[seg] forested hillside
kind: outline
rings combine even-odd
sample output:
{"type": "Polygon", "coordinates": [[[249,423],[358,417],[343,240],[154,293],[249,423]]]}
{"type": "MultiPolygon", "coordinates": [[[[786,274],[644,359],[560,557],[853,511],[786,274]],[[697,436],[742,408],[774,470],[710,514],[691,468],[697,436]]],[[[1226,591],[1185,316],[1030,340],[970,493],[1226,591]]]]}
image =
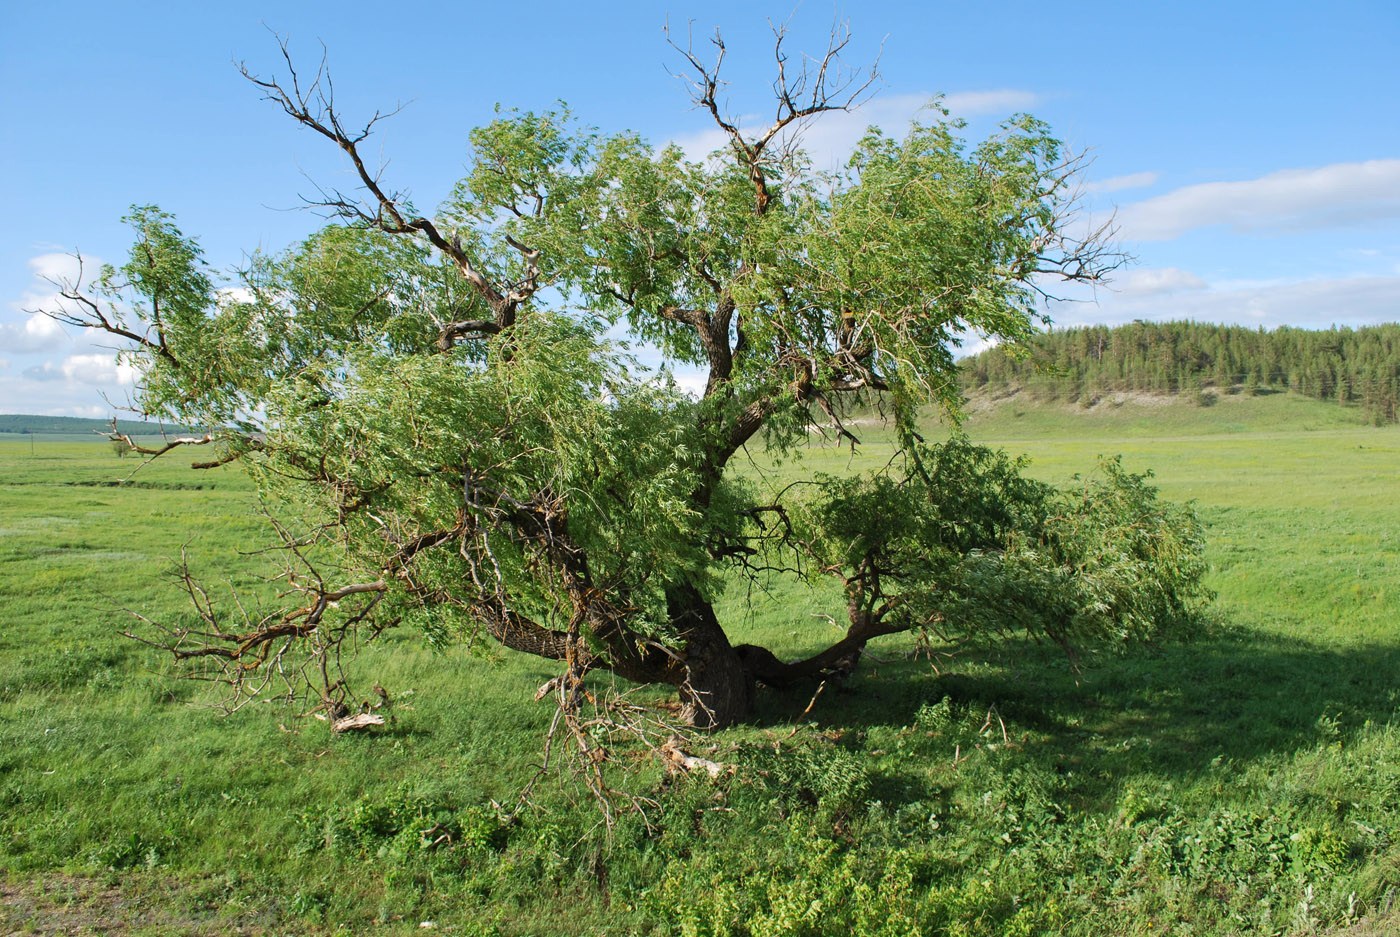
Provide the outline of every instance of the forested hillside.
{"type": "Polygon", "coordinates": [[[1377,424],[1396,422],[1400,406],[1400,324],[1319,330],[1285,327],[1272,331],[1235,326],[1180,322],[1155,323],[1139,321],[1115,327],[1095,326],[1054,331],[1035,337],[1021,355],[997,347],[963,361],[963,385],[969,390],[1018,388],[1041,400],[1072,400],[1089,404],[1105,393],[1128,391],[1166,394],[1191,393],[1207,404],[1219,393],[1258,393],[1289,390],[1311,397],[1361,406],[1369,420],[1377,424]]]}
{"type": "MultiPolygon", "coordinates": [[[[0,434],[105,434],[113,429],[112,420],[24,414],[0,414],[0,434]]],[[[182,433],[191,431],[187,427],[130,420],[117,420],[116,427],[119,433],[138,436],[157,435],[163,433],[182,433]]]]}

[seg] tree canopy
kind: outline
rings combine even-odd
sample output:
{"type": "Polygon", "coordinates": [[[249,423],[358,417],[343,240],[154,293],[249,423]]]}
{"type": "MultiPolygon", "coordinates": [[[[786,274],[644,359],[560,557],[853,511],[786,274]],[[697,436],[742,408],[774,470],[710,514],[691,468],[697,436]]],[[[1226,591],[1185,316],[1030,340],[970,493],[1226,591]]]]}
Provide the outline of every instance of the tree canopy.
{"type": "Polygon", "coordinates": [[[936,103],[901,136],[871,128],[842,169],[820,172],[801,150],[799,128],[827,112],[859,105],[870,79],[843,66],[844,34],[798,69],[777,34],[774,121],[756,130],[739,125],[718,100],[725,47],[677,47],[695,98],[727,140],[707,159],[580,125],[567,110],[507,112],[472,132],[468,171],[433,215],[420,214],[366,162],[363,145],[380,116],[353,125],[338,108],[325,75],[246,76],[289,117],[342,151],[359,179],[356,191],[320,193],[333,221],[284,253],[255,256],[227,291],[167,212],[140,206],[128,218],[137,235],[128,263],[68,289],[63,319],[125,337],[141,373],[141,411],[214,431],[187,442],[216,448],[207,465],[237,460],[257,481],[287,563],[288,607],[258,613],[217,607],[186,573],[197,620],[145,635],[184,659],[216,667],[248,693],[299,653],[324,706],[339,715],[359,704],[334,668],[346,636],[414,622],[436,638],[475,633],[563,664],[553,689],[568,712],[594,669],[678,688],[685,722],[722,727],[746,716],[756,684],[782,685],[853,665],[870,639],[917,629],[941,636],[1021,630],[1063,642],[1151,638],[1185,626],[1203,597],[1199,530],[1188,510],[1159,502],[1147,482],[1110,462],[1096,478],[1064,493],[1023,477],[1019,463],[958,438],[931,445],[917,431],[919,408],[958,409],[955,349],[967,334],[1019,344],[1042,323],[1042,297],[1058,280],[1099,280],[1120,261],[1105,234],[1076,226],[1074,192],[1080,164],[1039,120],[1020,115],[974,143],[936,103]],[[839,581],[849,621],[840,640],[802,660],[785,661],[725,628],[713,603],[728,582],[777,572],[839,581]],[[752,441],[783,451],[805,441],[816,423],[854,443],[846,401],[876,397],[894,423],[902,451],[885,469],[860,477],[815,477],[775,495],[756,486],[732,461],[752,441]],[[705,389],[693,397],[668,380],[668,367],[700,369],[705,389]],[[617,337],[623,334],[661,356],[661,372],[641,367],[617,337]]]}

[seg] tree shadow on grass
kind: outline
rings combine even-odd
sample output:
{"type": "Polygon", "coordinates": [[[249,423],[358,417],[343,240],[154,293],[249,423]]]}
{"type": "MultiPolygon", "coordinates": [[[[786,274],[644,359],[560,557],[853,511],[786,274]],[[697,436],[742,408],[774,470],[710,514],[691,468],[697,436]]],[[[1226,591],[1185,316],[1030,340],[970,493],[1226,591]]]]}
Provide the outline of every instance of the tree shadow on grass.
{"type": "Polygon", "coordinates": [[[810,693],[769,694],[760,704],[760,719],[769,724],[809,720],[847,744],[862,746],[866,736],[913,725],[921,709],[945,699],[967,719],[986,720],[985,741],[1013,745],[1036,763],[1076,777],[1081,794],[1090,798],[1110,792],[1116,781],[1140,772],[1176,779],[1191,779],[1223,761],[1239,764],[1348,739],[1370,724],[1392,721],[1400,710],[1400,645],[1326,646],[1246,628],[1229,628],[1191,644],[1092,656],[1075,672],[1058,648],[1018,639],[991,650],[960,672],[934,673],[928,662],[907,656],[863,665],[844,687],[828,688],[804,717],[810,693]]]}

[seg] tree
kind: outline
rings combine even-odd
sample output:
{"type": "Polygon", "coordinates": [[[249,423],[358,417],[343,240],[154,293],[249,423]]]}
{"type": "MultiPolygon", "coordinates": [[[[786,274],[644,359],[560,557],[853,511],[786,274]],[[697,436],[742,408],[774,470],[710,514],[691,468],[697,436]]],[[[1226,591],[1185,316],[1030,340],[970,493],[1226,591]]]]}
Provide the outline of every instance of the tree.
{"type": "Polygon", "coordinates": [[[306,82],[287,55],[284,79],[243,74],[289,117],[342,151],[358,177],[358,192],[321,191],[334,222],[283,254],[253,258],[238,293],[219,292],[195,242],[158,208],[137,207],[128,219],[138,234],[128,264],[104,271],[90,290],[69,283],[63,320],[124,337],[141,372],[140,409],[217,431],[165,445],[211,444],[219,453],[203,465],[239,461],[258,482],[286,562],[291,605],[262,615],[219,609],[184,571],[199,622],[144,635],[185,660],[218,666],[246,693],[301,652],[323,706],[342,715],[356,703],[334,666],[348,636],[413,621],[435,635],[483,632],[508,647],[564,663],[551,688],[570,712],[590,670],[678,688],[683,721],[702,727],[729,725],[748,713],[756,684],[784,685],[852,664],[870,639],[917,628],[950,634],[1021,628],[1062,641],[1153,636],[1182,624],[1201,597],[1198,531],[1188,513],[1159,503],[1144,481],[1113,466],[1070,496],[1023,479],[1016,463],[960,440],[929,446],[916,430],[918,408],[931,404],[955,414],[959,401],[953,351],[966,333],[1020,343],[1042,322],[1041,298],[1054,281],[1098,281],[1120,261],[1102,230],[1076,233],[1074,187],[1081,166],[1038,120],[1019,115],[975,146],[937,106],[900,139],[871,128],[843,170],[817,172],[797,142],[808,121],[860,104],[875,77],[843,66],[847,34],[837,30],[824,54],[795,67],[776,31],[775,119],[760,130],[742,126],[720,104],[725,45],[716,34],[708,61],[691,45],[677,46],[696,101],[727,141],[708,160],[578,126],[567,110],[507,113],[473,132],[470,169],[434,216],[420,214],[366,161],[363,144],[382,115],[352,125],[337,107],[324,66],[306,82]],[[774,572],[837,577],[845,591],[849,625],[833,645],[795,662],[735,640],[716,616],[714,598],[733,577],[774,572]],[[817,478],[776,495],[760,491],[732,462],[753,439],[790,450],[818,423],[855,445],[843,402],[878,395],[902,442],[900,458],[869,478],[817,478]],[[706,378],[698,400],[638,365],[608,332],[618,328],[706,378]]]}

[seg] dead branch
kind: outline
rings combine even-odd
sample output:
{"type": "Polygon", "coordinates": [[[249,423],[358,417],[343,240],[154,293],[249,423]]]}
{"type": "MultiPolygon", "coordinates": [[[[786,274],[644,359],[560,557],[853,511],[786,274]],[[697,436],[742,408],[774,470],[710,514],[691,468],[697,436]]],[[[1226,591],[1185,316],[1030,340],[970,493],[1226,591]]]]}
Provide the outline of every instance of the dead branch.
{"type": "MultiPolygon", "coordinates": [[[[119,432],[117,428],[117,421],[114,417],[111,422],[112,429],[103,435],[110,440],[125,445],[128,450],[147,457],[148,462],[181,447],[196,447],[214,444],[219,439],[211,432],[207,432],[200,436],[190,436],[164,437],[161,446],[148,446],[137,442],[131,435],[119,432]]],[[[241,453],[236,449],[231,449],[214,459],[192,462],[191,468],[205,470],[220,467],[238,459],[241,453]]],[[[243,435],[239,440],[250,449],[260,449],[261,445],[260,441],[243,435]]]]}
{"type": "Polygon", "coordinates": [[[127,325],[124,314],[116,306],[109,304],[106,309],[93,297],[83,292],[84,264],[81,254],[75,251],[72,255],[78,264],[78,273],[74,279],[47,277],[43,278],[57,290],[61,299],[77,305],[78,309],[66,308],[29,309],[25,312],[41,314],[61,324],[103,332],[125,340],[137,347],[145,349],[175,365],[180,364],[166,343],[159,318],[160,295],[153,297],[153,322],[145,332],[136,332],[127,325]],[[153,329],[156,338],[151,337],[153,329]]]}
{"type": "Polygon", "coordinates": [[[682,749],[683,740],[677,737],[673,737],[665,742],[658,750],[668,766],[673,772],[684,773],[692,773],[703,772],[712,778],[735,773],[736,769],[733,765],[725,765],[714,761],[689,754],[682,749]]]}
{"type": "Polygon", "coordinates": [[[385,724],[385,718],[379,714],[362,712],[338,719],[332,722],[330,727],[333,732],[339,734],[351,731],[361,731],[385,724]]]}
{"type": "MultiPolygon", "coordinates": [[[[764,214],[771,199],[768,168],[775,162],[782,162],[788,153],[780,153],[776,159],[766,157],[767,147],[788,130],[798,131],[808,119],[830,111],[852,111],[868,100],[880,78],[878,57],[866,72],[845,66],[841,57],[852,37],[847,23],[834,23],[824,52],[820,58],[801,56],[801,66],[793,72],[785,46],[786,25],[772,24],[776,76],[771,84],[777,103],[774,118],[766,128],[753,134],[746,133],[720,102],[720,92],[726,83],[720,78],[727,49],[718,29],[709,41],[714,50],[713,63],[706,63],[695,49],[693,35],[688,28],[686,43],[681,45],[666,27],[667,42],[688,63],[691,73],[675,75],[688,85],[693,103],[709,112],[713,121],[725,134],[734,153],[746,167],[755,190],[755,213],[764,214]]],[[[789,140],[787,150],[796,140],[789,140]]]]}
{"type": "Polygon", "coordinates": [[[456,234],[446,236],[431,219],[405,211],[405,194],[386,187],[382,181],[383,167],[371,171],[359,147],[378,123],[400,112],[402,104],[387,112],[376,111],[362,124],[347,124],[336,105],[332,80],[324,51],[313,76],[305,87],[293,61],[286,38],[277,38],[288,79],[284,81],[256,76],[245,63],[239,65],[240,75],[262,90],[265,99],[277,105],[292,119],[333,143],[350,160],[361,186],[369,196],[368,202],[333,190],[321,190],[318,198],[305,201],[342,219],[392,234],[424,237],[434,248],[449,259],[494,313],[493,320],[456,322],[443,327],[437,343],[446,350],[459,338],[470,333],[495,334],[512,326],[520,306],[539,290],[539,252],[507,237],[507,243],[521,254],[526,272],[520,281],[508,286],[494,282],[485,274],[456,234]]]}
{"type": "Polygon", "coordinates": [[[175,572],[177,582],[187,595],[198,625],[165,625],[133,612],[148,630],[123,632],[127,637],[168,652],[177,661],[194,667],[189,675],[225,685],[229,693],[223,708],[231,713],[265,692],[276,678],[292,700],[304,689],[310,690],[318,701],[317,708],[336,719],[349,715],[351,707],[347,702],[351,692],[341,661],[344,644],[367,626],[370,639],[398,620],[373,621],[374,613],[389,587],[384,579],[331,586],[305,549],[309,544],[293,536],[283,525],[273,520],[273,527],[290,559],[280,578],[299,600],[290,607],[268,612],[249,610],[236,590],[230,588],[232,611],[217,608],[208,591],[191,572],[184,550],[175,572]]]}

